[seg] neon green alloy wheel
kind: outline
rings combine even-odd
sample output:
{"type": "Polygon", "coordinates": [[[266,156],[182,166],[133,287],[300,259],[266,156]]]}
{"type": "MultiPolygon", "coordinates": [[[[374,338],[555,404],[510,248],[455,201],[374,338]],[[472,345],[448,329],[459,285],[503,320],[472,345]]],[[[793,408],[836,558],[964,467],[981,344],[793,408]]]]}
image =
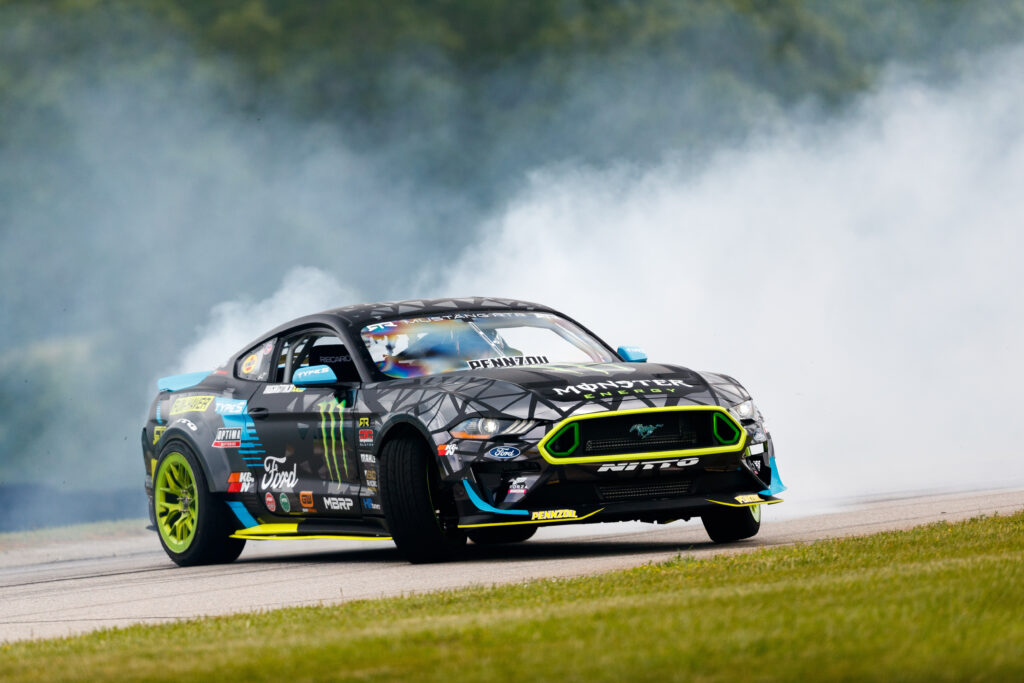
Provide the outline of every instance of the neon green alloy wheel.
{"type": "Polygon", "coordinates": [[[754,520],[759,524],[761,520],[761,511],[762,505],[755,505],[750,507],[750,511],[754,520]]]}
{"type": "Polygon", "coordinates": [[[196,532],[199,510],[195,477],[190,464],[182,453],[173,451],[165,456],[158,469],[154,484],[154,498],[156,525],[165,544],[174,552],[183,552],[190,547],[196,532]]]}

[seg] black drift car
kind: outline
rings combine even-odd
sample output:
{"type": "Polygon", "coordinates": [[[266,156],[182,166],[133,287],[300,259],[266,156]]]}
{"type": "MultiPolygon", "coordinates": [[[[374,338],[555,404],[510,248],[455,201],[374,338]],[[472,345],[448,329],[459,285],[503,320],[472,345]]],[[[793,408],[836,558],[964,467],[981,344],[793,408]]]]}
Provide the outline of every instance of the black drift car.
{"type": "Polygon", "coordinates": [[[248,540],[294,537],[390,538],[412,563],[447,559],[469,538],[476,543],[507,543],[527,540],[539,525],[639,520],[658,523],[700,516],[712,540],[723,543],[752,536],[760,529],[760,505],[777,502],[781,489],[771,439],[746,389],[728,376],[649,362],[639,349],[620,347],[617,352],[576,322],[545,306],[507,299],[471,298],[408,301],[350,306],[300,318],[272,330],[213,371],[163,378],[141,437],[151,515],[166,553],[179,565],[232,561],[248,540]]]}

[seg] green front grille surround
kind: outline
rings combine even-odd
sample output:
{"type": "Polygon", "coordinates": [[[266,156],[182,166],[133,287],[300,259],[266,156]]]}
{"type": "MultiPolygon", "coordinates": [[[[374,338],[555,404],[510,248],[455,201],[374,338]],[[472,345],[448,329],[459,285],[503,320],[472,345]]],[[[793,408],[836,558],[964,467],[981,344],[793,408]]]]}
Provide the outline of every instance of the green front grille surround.
{"type": "Polygon", "coordinates": [[[722,406],[696,405],[656,407],[601,412],[570,416],[557,423],[538,444],[537,448],[542,457],[551,464],[560,465],[612,462],[626,459],[639,460],[674,457],[689,457],[742,452],[747,443],[747,433],[735,417],[722,406]],[[706,446],[666,448],[661,444],[651,443],[651,450],[606,454],[581,454],[584,434],[579,426],[590,421],[628,416],[640,419],[655,419],[658,414],[672,413],[677,411],[712,413],[709,420],[706,446]]]}
{"type": "Polygon", "coordinates": [[[548,452],[556,456],[566,456],[570,455],[579,447],[580,443],[579,426],[577,422],[570,422],[562,427],[548,442],[548,452]],[[567,448],[557,450],[552,446],[570,432],[572,433],[572,444],[567,448]]]}
{"type": "Polygon", "coordinates": [[[729,420],[721,413],[715,413],[713,416],[713,429],[716,440],[722,445],[734,445],[739,441],[741,434],[741,430],[737,428],[733,422],[729,420]],[[727,432],[728,436],[723,435],[723,431],[727,432]]]}

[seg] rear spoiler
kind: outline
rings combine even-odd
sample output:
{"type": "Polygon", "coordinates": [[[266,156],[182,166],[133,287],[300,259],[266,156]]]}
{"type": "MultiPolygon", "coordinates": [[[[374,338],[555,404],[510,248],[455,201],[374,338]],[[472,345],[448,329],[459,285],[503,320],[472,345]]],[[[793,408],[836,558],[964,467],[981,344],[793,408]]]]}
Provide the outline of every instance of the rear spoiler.
{"type": "Polygon", "coordinates": [[[164,377],[157,380],[158,391],[178,391],[190,388],[198,384],[211,374],[211,371],[203,371],[164,377]]]}

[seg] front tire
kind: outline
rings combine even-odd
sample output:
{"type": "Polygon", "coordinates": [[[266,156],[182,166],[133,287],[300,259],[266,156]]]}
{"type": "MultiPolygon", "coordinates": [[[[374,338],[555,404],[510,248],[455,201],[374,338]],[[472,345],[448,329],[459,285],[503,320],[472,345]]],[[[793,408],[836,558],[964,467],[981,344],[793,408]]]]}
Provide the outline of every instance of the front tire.
{"type": "Polygon", "coordinates": [[[451,520],[455,519],[454,501],[449,493],[443,492],[437,470],[430,458],[430,454],[421,441],[406,436],[387,441],[380,452],[380,491],[386,520],[392,537],[400,552],[413,564],[438,562],[450,559],[466,541],[466,534],[457,528],[451,520]]]}
{"type": "Polygon", "coordinates": [[[751,537],[758,533],[761,520],[761,504],[747,507],[721,507],[704,513],[701,517],[704,526],[711,540],[717,543],[727,543],[751,537]]]}
{"type": "Polygon", "coordinates": [[[245,545],[245,540],[229,538],[235,529],[226,505],[210,493],[204,473],[192,449],[182,441],[172,441],[163,448],[154,473],[153,515],[161,544],[172,561],[181,566],[190,566],[231,562],[238,557],[245,545]]]}

